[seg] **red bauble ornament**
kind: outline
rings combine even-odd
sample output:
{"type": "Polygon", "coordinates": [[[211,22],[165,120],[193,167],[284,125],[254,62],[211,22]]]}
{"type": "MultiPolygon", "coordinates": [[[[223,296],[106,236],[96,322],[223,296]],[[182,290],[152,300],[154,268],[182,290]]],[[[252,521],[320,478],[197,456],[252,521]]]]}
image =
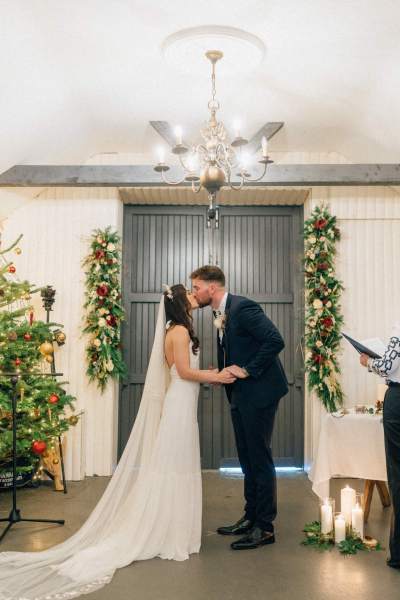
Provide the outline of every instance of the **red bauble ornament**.
{"type": "Polygon", "coordinates": [[[31,339],[31,335],[29,333],[25,333],[27,334],[24,334],[24,338],[26,341],[30,341],[31,339]]]}
{"type": "Polygon", "coordinates": [[[32,442],[31,447],[32,450],[35,454],[40,455],[47,450],[47,445],[45,441],[39,440],[35,440],[37,441],[32,442]]]}
{"type": "Polygon", "coordinates": [[[95,255],[96,259],[100,259],[104,258],[105,254],[106,253],[102,250],[97,250],[95,253],[95,255]]]}
{"type": "Polygon", "coordinates": [[[17,358],[16,360],[15,358],[15,362],[14,360],[16,366],[19,366],[21,363],[22,362],[21,359],[17,358]]]}
{"type": "Polygon", "coordinates": [[[103,284],[103,285],[98,286],[96,291],[98,296],[103,297],[107,296],[109,292],[109,288],[107,285],[103,284]]]}
{"type": "Polygon", "coordinates": [[[14,265],[10,265],[8,268],[8,271],[11,273],[15,273],[16,271],[16,269],[14,265]]]}
{"type": "Polygon", "coordinates": [[[59,396],[58,395],[53,393],[53,394],[50,395],[48,399],[48,402],[52,404],[56,404],[59,400],[59,396]]]}

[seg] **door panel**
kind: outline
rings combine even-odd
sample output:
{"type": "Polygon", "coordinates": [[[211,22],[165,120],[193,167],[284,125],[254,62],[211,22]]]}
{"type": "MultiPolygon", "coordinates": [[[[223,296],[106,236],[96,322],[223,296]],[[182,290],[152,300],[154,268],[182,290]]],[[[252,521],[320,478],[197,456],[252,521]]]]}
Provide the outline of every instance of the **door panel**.
{"type": "MultiPolygon", "coordinates": [[[[290,392],[281,402],[274,431],[273,450],[277,464],[291,466],[303,466],[303,392],[293,384],[301,367],[301,359],[295,351],[300,339],[302,324],[301,266],[301,238],[302,209],[298,207],[220,207],[219,230],[207,227],[207,207],[155,206],[136,206],[126,205],[124,209],[123,264],[123,296],[127,317],[123,330],[124,355],[129,367],[129,383],[121,388],[119,427],[119,454],[123,450],[138,409],[154,332],[157,308],[160,300],[162,283],[174,284],[180,282],[190,286],[189,274],[199,266],[213,261],[225,271],[229,291],[257,300],[282,333],[286,346],[281,355],[290,384],[290,392]]],[[[235,464],[237,460],[228,404],[221,387],[203,385],[199,399],[199,424],[203,468],[218,468],[222,465],[235,464]]],[[[194,324],[201,342],[201,367],[217,366],[216,345],[216,331],[212,324],[211,311],[207,308],[194,312],[194,324]]]]}

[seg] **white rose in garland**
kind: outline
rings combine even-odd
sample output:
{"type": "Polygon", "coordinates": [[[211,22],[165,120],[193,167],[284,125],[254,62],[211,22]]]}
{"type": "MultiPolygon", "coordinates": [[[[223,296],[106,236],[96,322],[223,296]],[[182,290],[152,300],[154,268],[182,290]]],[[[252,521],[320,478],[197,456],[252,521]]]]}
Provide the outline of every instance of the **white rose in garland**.
{"type": "Polygon", "coordinates": [[[336,278],[334,267],[336,249],[335,244],[340,238],[340,232],[336,225],[336,217],[332,216],[326,207],[316,207],[304,225],[305,251],[304,265],[306,293],[306,330],[305,335],[306,357],[305,366],[308,377],[309,389],[314,390],[328,411],[333,412],[343,403],[343,394],[339,380],[340,372],[337,355],[339,349],[343,319],[339,302],[343,287],[342,282],[336,278]]]}
{"type": "Polygon", "coordinates": [[[110,377],[115,378],[126,376],[126,368],[122,358],[120,338],[120,326],[125,314],[121,303],[120,272],[120,262],[119,235],[108,227],[107,229],[94,231],[91,238],[91,252],[82,263],[86,268],[86,300],[84,305],[86,312],[84,332],[90,336],[89,342],[86,348],[87,366],[87,375],[91,381],[96,381],[101,390],[104,390],[110,377]]]}

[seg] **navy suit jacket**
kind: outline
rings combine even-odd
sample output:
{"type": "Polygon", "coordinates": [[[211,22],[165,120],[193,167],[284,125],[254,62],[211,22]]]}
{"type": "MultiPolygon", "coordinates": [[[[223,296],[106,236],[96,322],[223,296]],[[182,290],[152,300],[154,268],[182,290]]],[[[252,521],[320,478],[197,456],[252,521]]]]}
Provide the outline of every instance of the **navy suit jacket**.
{"type": "Polygon", "coordinates": [[[220,370],[227,366],[235,364],[246,369],[250,375],[245,379],[237,379],[234,384],[224,385],[230,402],[234,393],[235,404],[239,404],[243,407],[250,402],[259,407],[265,407],[276,402],[288,392],[288,383],[283,367],[278,356],[284,347],[284,341],[278,330],[272,322],[265,314],[259,304],[245,297],[228,294],[225,311],[225,326],[223,338],[221,344],[217,333],[218,355],[218,365],[220,370]]]}

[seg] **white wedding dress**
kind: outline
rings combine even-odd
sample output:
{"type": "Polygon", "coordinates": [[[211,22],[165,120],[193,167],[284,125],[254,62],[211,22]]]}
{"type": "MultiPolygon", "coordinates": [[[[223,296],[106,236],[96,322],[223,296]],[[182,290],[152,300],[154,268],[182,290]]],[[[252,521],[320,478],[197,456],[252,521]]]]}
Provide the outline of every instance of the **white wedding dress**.
{"type": "MultiPolygon", "coordinates": [[[[181,561],[200,550],[202,501],[199,435],[197,420],[198,383],[180,379],[174,364],[169,370],[164,353],[165,329],[164,297],[160,304],[154,343],[139,411],[127,445],[116,469],[102,497],[88,519],[77,533],[63,543],[41,552],[0,552],[0,600],[55,600],[72,598],[95,591],[110,582],[116,569],[126,566],[132,562],[156,557],[181,561]]],[[[192,368],[199,369],[199,357],[190,350],[190,363],[192,368]]]]}

